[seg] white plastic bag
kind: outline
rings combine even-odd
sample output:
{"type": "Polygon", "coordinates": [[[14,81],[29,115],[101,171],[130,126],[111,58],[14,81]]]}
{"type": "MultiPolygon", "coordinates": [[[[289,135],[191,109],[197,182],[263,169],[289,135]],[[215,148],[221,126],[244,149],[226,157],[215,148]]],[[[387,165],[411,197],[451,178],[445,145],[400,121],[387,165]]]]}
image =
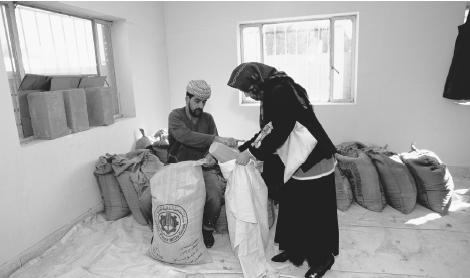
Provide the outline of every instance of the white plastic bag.
{"type": "Polygon", "coordinates": [[[285,143],[279,148],[276,153],[278,154],[285,167],[284,176],[284,183],[288,181],[295,172],[306,160],[316,145],[317,141],[307,128],[298,122],[297,121],[293,129],[285,143]]]}
{"type": "Polygon", "coordinates": [[[263,275],[271,276],[274,271],[267,261],[265,254],[265,249],[268,245],[269,231],[268,226],[267,203],[267,188],[260,174],[251,162],[247,166],[236,165],[234,160],[219,164],[219,165],[224,176],[227,180],[227,185],[225,195],[226,210],[230,241],[233,249],[239,259],[243,272],[245,278],[250,278],[263,277],[263,275]]]}
{"type": "Polygon", "coordinates": [[[184,161],[166,166],[159,170],[150,180],[152,199],[153,233],[153,241],[148,253],[152,258],[169,263],[180,264],[194,264],[207,263],[212,261],[203,242],[202,231],[202,224],[203,212],[205,201],[205,188],[201,166],[200,162],[192,161],[184,161]]]}

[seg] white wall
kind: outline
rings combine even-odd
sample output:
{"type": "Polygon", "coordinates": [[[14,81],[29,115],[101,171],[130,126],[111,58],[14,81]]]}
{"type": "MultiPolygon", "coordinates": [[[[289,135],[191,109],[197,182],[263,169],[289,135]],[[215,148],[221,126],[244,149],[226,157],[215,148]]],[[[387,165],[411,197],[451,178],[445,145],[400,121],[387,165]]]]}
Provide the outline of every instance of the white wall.
{"type": "Polygon", "coordinates": [[[465,2],[266,2],[168,2],[164,4],[168,52],[171,108],[184,105],[185,85],[189,79],[204,78],[212,85],[213,95],[205,109],[214,115],[219,132],[224,136],[246,138],[257,130],[258,107],[239,107],[237,93],[226,84],[232,70],[237,64],[237,22],[263,19],[354,12],[359,12],[359,41],[357,89],[358,93],[357,104],[350,106],[315,106],[315,112],[335,143],[354,140],[381,145],[389,144],[389,149],[399,152],[407,151],[411,142],[415,142],[418,147],[434,150],[448,165],[461,166],[470,166],[470,153],[468,145],[470,138],[470,107],[462,107],[442,98],[442,92],[452,56],[458,25],[463,23],[465,2]]]}
{"type": "Polygon", "coordinates": [[[120,79],[118,85],[120,89],[134,91],[126,101],[135,102],[136,117],[121,120],[108,127],[99,127],[53,140],[36,142],[21,146],[18,138],[4,65],[0,64],[0,118],[2,123],[0,173],[1,180],[0,185],[0,265],[14,258],[20,253],[90,209],[99,205],[101,201],[97,185],[92,174],[96,159],[105,153],[124,153],[130,150],[135,139],[135,133],[139,127],[154,131],[167,125],[167,117],[169,110],[167,65],[163,24],[163,9],[161,3],[97,2],[67,2],[68,5],[122,19],[120,37],[115,42],[122,45],[114,45],[115,50],[120,56],[116,71],[120,79]]]}

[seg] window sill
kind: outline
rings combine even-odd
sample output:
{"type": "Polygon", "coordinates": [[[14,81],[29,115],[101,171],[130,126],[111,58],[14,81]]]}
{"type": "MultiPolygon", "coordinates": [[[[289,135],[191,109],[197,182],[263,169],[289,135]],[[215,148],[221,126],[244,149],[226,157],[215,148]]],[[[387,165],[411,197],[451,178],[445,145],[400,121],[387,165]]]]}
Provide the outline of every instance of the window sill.
{"type": "Polygon", "coordinates": [[[354,105],[356,104],[355,100],[354,102],[336,102],[320,103],[312,103],[313,106],[323,106],[334,105],[332,106],[341,105],[354,105]]]}
{"type": "Polygon", "coordinates": [[[68,134],[68,135],[63,136],[52,139],[38,139],[33,137],[35,136],[31,136],[26,138],[20,138],[20,146],[30,146],[35,145],[39,143],[54,141],[54,140],[62,138],[69,138],[77,134],[81,134],[89,131],[94,130],[101,128],[106,128],[122,122],[124,122],[130,119],[135,118],[133,117],[127,117],[120,115],[116,116],[115,117],[115,121],[113,124],[106,126],[90,126],[89,129],[78,132],[68,134]]]}
{"type": "MultiPolygon", "coordinates": [[[[344,106],[354,105],[358,104],[355,102],[330,102],[328,103],[312,103],[313,106],[344,106]]],[[[250,103],[239,103],[239,106],[246,107],[259,107],[260,103],[258,102],[252,102],[250,103]]]]}

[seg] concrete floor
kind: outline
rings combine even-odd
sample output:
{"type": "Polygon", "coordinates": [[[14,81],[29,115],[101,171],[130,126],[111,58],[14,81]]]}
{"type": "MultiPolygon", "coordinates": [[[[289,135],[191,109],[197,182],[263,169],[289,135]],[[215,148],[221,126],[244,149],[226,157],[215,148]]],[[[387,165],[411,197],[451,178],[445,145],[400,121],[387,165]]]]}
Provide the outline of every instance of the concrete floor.
{"type": "MultiPolygon", "coordinates": [[[[406,277],[466,278],[470,276],[470,169],[451,168],[455,184],[455,192],[449,214],[443,217],[419,205],[411,214],[405,215],[388,206],[380,213],[369,211],[355,204],[345,212],[338,211],[340,227],[340,253],[332,269],[324,277],[342,277],[389,278],[406,277]]],[[[191,278],[214,277],[242,277],[239,263],[230,248],[230,244],[227,234],[216,234],[216,243],[209,252],[213,259],[212,263],[202,265],[177,267],[155,261],[145,255],[152,234],[149,228],[138,224],[130,217],[107,223],[100,214],[78,224],[58,243],[39,257],[31,261],[10,276],[14,278],[23,277],[61,277],[66,278],[129,277],[164,277],[191,278]]],[[[273,263],[274,268],[284,277],[303,277],[308,266],[296,267],[288,263],[273,263]]],[[[277,253],[277,247],[272,244],[266,253],[270,256],[277,253]]],[[[271,229],[271,240],[275,232],[271,229]]]]}

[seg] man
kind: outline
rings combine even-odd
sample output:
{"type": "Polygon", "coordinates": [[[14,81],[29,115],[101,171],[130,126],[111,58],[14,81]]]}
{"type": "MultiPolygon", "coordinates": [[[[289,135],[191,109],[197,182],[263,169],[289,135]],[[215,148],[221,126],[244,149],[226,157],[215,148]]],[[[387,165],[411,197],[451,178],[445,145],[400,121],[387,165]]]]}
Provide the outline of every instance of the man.
{"type": "Polygon", "coordinates": [[[203,112],[204,107],[211,94],[211,87],[203,80],[191,80],[188,84],[186,90],[186,103],[185,107],[174,109],[169,116],[169,141],[168,162],[172,163],[189,160],[193,160],[206,159],[203,168],[203,173],[206,191],[206,203],[204,209],[202,230],[205,244],[208,248],[212,247],[214,243],[213,233],[222,206],[224,202],[224,193],[226,183],[222,176],[214,158],[208,152],[210,145],[214,142],[222,143],[232,147],[237,147],[237,140],[232,138],[219,137],[215,123],[212,116],[209,113],[203,112]]]}

